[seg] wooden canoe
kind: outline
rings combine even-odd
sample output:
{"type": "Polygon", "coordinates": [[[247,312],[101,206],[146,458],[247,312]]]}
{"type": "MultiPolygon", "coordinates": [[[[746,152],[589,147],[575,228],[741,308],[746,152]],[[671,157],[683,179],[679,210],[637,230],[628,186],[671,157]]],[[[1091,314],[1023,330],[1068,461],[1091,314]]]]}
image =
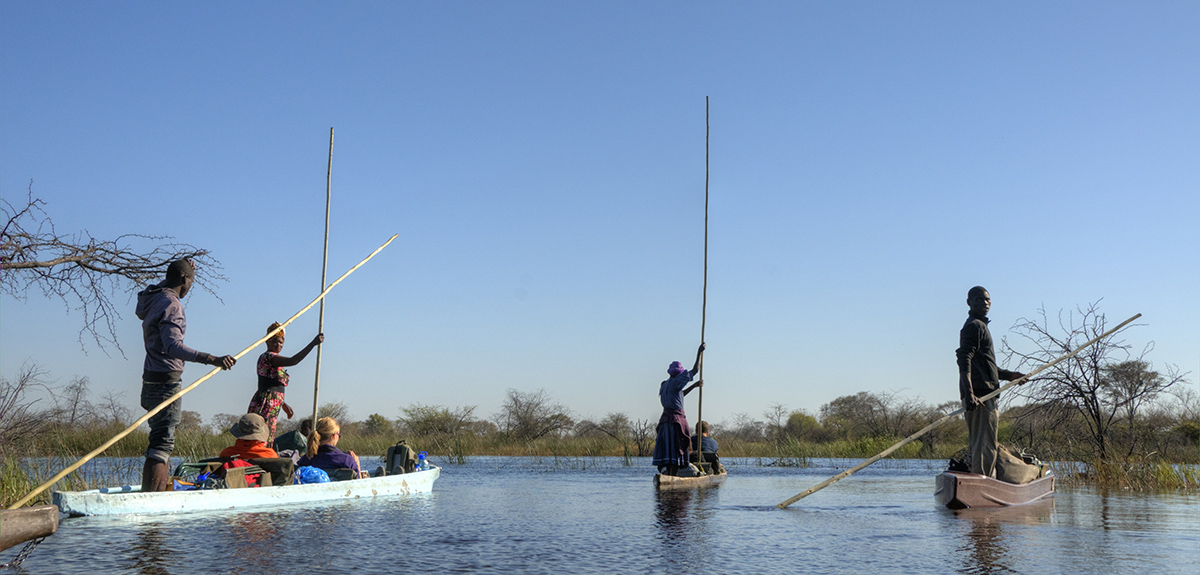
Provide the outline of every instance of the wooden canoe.
{"type": "Polygon", "coordinates": [[[727,473],[723,471],[721,473],[690,477],[682,477],[658,474],[654,475],[654,484],[659,489],[670,489],[702,487],[718,485],[724,482],[727,478],[727,473]]]}
{"type": "Polygon", "coordinates": [[[937,502],[951,509],[972,509],[1005,507],[1025,504],[1053,496],[1055,475],[1049,472],[1044,476],[1024,484],[1013,484],[983,475],[953,471],[946,471],[937,476],[934,495],[937,502]]]}
{"type": "Polygon", "coordinates": [[[53,492],[53,502],[71,516],[109,515],[135,515],[173,513],[212,510],[238,509],[252,506],[283,505],[350,499],[404,496],[417,493],[431,492],[434,481],[440,476],[440,467],[433,466],[428,470],[411,473],[334,482],[249,488],[173,491],[142,493],[139,486],[127,486],[76,492],[53,492]]]}
{"type": "Polygon", "coordinates": [[[30,540],[48,536],[56,532],[59,518],[59,508],[53,505],[43,505],[12,510],[0,510],[0,550],[7,549],[30,540]]]}

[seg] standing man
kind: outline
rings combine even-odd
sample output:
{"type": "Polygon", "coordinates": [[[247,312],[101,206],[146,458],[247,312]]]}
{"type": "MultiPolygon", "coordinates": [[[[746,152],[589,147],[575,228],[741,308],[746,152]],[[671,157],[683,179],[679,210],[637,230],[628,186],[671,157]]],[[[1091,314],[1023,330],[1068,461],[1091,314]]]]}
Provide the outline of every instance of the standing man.
{"type": "Polygon", "coordinates": [[[1025,376],[1021,373],[1000,369],[996,365],[992,338],[988,326],[989,320],[987,316],[991,303],[989,291],[980,286],[975,286],[968,291],[969,317],[960,332],[960,347],[956,350],[957,362],[960,374],[959,387],[968,428],[972,473],[994,477],[997,457],[998,397],[983,402],[979,399],[999,388],[999,380],[1015,380],[1025,376]]]}
{"type": "MultiPolygon", "coordinates": [[[[165,280],[138,293],[136,316],[141,319],[146,353],[142,378],[141,405],[144,409],[152,409],[182,389],[180,384],[185,360],[230,369],[237,361],[230,355],[218,357],[191,349],[184,344],[186,320],[180,298],[184,297],[193,285],[195,272],[193,263],[189,257],[171,263],[168,267],[165,280]]],[[[170,490],[169,456],[174,446],[175,430],[181,419],[181,400],[176,400],[149,419],[149,441],[143,473],[142,492],[170,490]]]]}

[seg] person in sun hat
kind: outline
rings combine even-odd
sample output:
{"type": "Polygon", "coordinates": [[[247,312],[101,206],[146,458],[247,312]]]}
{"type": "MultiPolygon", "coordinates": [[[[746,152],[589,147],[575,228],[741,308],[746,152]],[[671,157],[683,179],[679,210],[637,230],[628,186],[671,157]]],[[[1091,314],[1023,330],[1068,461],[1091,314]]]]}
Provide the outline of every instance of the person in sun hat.
{"type": "Polygon", "coordinates": [[[278,458],[277,452],[267,445],[268,429],[266,424],[261,415],[254,413],[246,413],[229,430],[236,440],[233,446],[228,447],[220,453],[220,457],[236,457],[246,460],[260,458],[278,458]]]}
{"type": "Polygon", "coordinates": [[[703,381],[699,381],[690,386],[687,385],[695,376],[698,371],[706,345],[702,342],[698,348],[694,367],[690,370],[684,369],[681,363],[677,361],[671,363],[667,370],[669,378],[661,383],[659,393],[663,412],[657,427],[657,433],[652,463],[659,468],[660,473],[666,475],[678,475],[679,468],[688,466],[688,454],[691,442],[689,427],[684,410],[684,396],[694,389],[703,385],[703,381]]]}

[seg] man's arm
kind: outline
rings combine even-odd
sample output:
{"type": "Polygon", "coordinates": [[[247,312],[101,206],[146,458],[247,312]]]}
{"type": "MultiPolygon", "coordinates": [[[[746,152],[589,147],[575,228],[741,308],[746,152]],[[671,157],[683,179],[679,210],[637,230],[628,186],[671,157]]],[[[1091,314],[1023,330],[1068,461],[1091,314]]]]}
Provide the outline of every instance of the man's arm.
{"type": "Polygon", "coordinates": [[[974,395],[971,374],[971,367],[974,356],[978,349],[981,335],[975,322],[969,322],[960,332],[960,346],[956,351],[957,364],[959,369],[959,386],[960,396],[965,411],[971,411],[978,405],[982,404],[978,397],[974,395]]]}
{"type": "Polygon", "coordinates": [[[222,367],[224,369],[229,369],[236,363],[236,359],[228,355],[219,357],[192,349],[184,344],[182,307],[176,302],[168,306],[159,322],[161,343],[164,354],[177,359],[222,367]]]}

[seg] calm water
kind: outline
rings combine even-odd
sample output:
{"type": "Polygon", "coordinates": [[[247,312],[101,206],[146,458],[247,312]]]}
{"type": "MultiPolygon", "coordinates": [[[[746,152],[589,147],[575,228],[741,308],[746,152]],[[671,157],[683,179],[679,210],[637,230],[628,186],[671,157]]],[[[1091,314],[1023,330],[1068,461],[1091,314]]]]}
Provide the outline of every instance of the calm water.
{"type": "Polygon", "coordinates": [[[337,502],[303,508],[259,508],[240,513],[211,513],[135,518],[67,518],[21,567],[23,573],[144,573],[149,574],[264,573],[771,573],[1188,573],[1200,573],[1200,499],[1195,496],[1102,494],[1092,490],[1060,491],[1051,502],[995,512],[953,512],[937,507],[932,498],[933,478],[942,463],[906,460],[881,462],[782,511],[772,506],[853,464],[854,460],[820,461],[806,469],[762,467],[757,460],[726,460],[732,476],[720,487],[658,494],[653,488],[648,459],[626,468],[620,459],[547,459],[474,457],[465,465],[445,465],[433,493],[399,500],[337,502]]]}

